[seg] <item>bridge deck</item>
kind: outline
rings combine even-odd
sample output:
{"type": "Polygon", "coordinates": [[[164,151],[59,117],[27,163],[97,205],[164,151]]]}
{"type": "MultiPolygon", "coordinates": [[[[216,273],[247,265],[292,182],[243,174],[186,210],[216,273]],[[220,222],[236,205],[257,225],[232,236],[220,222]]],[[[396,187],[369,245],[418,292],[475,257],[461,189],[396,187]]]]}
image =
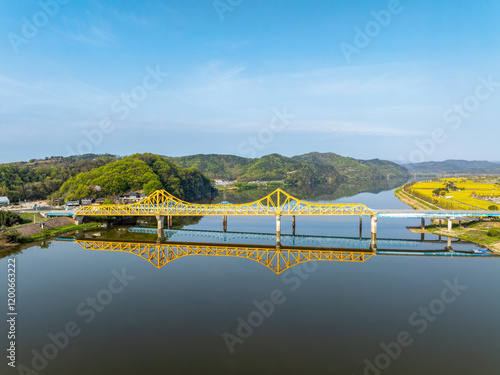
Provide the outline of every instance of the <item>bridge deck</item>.
{"type": "Polygon", "coordinates": [[[314,216],[318,215],[325,216],[374,216],[391,218],[446,218],[493,217],[500,217],[500,211],[482,211],[478,210],[468,211],[424,210],[420,211],[412,210],[373,210],[362,204],[318,203],[303,201],[287,193],[281,189],[277,190],[259,200],[244,204],[233,204],[226,202],[218,204],[196,204],[183,201],[162,190],[157,191],[146,198],[136,203],[119,205],[84,206],[77,211],[75,216],[165,216],[169,215],[182,216],[202,216],[219,215],[228,216],[273,215],[314,216]]]}
{"type": "Polygon", "coordinates": [[[448,218],[453,219],[481,217],[500,217],[500,211],[488,211],[474,210],[470,211],[466,210],[376,210],[376,216],[384,218],[429,218],[444,219],[448,218]]]}

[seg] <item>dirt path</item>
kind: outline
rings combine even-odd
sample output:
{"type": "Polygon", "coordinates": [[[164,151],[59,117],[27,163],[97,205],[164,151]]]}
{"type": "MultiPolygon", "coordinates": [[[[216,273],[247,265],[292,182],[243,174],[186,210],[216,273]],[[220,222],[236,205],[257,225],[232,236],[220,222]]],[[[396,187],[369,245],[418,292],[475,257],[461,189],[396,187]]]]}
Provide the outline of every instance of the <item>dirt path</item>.
{"type": "Polygon", "coordinates": [[[55,218],[41,223],[29,224],[16,229],[19,232],[24,236],[32,236],[40,234],[41,228],[42,223],[46,229],[52,229],[64,226],[73,225],[75,224],[74,220],[66,217],[62,217],[60,218],[55,218]]]}
{"type": "MultiPolygon", "coordinates": [[[[43,223],[36,223],[34,224],[28,224],[21,227],[14,229],[18,232],[24,237],[31,236],[39,235],[42,229],[40,225],[43,223]]],[[[44,227],[47,229],[52,229],[56,228],[70,225],[74,225],[75,223],[72,219],[65,217],[60,218],[56,218],[43,222],[44,227]]],[[[0,249],[4,249],[14,247],[20,245],[17,243],[9,243],[4,239],[0,237],[0,249]]]]}
{"type": "MultiPolygon", "coordinates": [[[[407,193],[401,190],[401,191],[395,193],[396,197],[400,200],[405,204],[417,210],[429,210],[430,208],[420,202],[407,193]]],[[[430,205],[437,208],[438,209],[442,209],[438,207],[429,203],[428,204],[430,205]]]]}

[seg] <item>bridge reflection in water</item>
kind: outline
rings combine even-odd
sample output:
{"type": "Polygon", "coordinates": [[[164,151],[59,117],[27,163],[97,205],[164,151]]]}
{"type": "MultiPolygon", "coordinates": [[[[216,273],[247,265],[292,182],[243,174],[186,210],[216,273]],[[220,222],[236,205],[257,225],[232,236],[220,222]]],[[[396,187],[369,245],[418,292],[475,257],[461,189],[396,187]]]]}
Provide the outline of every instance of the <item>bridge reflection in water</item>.
{"type": "MultiPolygon", "coordinates": [[[[281,234],[280,245],[289,246],[294,246],[310,244],[331,248],[344,248],[369,249],[371,244],[371,238],[355,237],[322,236],[304,235],[295,235],[281,234]]],[[[228,242],[238,240],[263,241],[276,241],[276,234],[244,232],[227,232],[204,230],[182,229],[164,229],[164,237],[171,240],[175,236],[184,236],[202,238],[206,238],[210,241],[219,242],[228,242]]],[[[398,239],[378,239],[379,246],[384,247],[404,246],[405,247],[418,247],[425,243],[441,243],[443,241],[398,239]]],[[[157,234],[156,228],[142,227],[131,227],[128,231],[129,233],[152,234],[157,234]]]]}
{"type": "Polygon", "coordinates": [[[192,255],[219,256],[242,258],[253,260],[269,268],[275,273],[279,274],[292,267],[305,262],[314,261],[364,262],[376,254],[370,251],[356,251],[345,249],[292,248],[279,248],[268,246],[233,245],[229,246],[217,244],[187,243],[164,243],[160,244],[149,242],[136,242],[77,240],[79,245],[86,250],[109,251],[123,252],[137,255],[159,268],[179,258],[192,255]]]}

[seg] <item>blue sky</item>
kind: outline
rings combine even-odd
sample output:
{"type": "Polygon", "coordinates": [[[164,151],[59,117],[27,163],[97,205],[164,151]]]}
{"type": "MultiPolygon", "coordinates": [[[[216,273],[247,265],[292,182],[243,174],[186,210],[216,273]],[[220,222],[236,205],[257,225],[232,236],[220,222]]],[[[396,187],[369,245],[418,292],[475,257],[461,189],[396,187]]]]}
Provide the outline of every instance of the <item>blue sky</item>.
{"type": "Polygon", "coordinates": [[[378,158],[403,161],[442,160],[452,158],[500,161],[498,150],[500,109],[500,2],[492,0],[478,2],[455,0],[434,1],[400,0],[381,1],[341,0],[292,1],[230,0],[128,1],[53,0],[29,1],[0,2],[0,162],[88,152],[126,155],[138,152],[150,152],[174,156],[201,153],[224,153],[245,156],[259,156],[275,152],[290,156],[314,151],[331,152],[363,159],[378,158]]]}

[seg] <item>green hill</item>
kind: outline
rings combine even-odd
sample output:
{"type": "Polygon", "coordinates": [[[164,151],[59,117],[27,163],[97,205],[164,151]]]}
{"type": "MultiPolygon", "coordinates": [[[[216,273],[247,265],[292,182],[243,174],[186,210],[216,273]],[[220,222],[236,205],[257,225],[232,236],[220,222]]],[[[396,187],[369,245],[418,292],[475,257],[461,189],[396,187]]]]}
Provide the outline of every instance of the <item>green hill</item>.
{"type": "Polygon", "coordinates": [[[43,159],[31,160],[28,162],[19,162],[4,164],[0,164],[0,196],[7,196],[11,202],[29,200],[45,199],[50,195],[58,191],[64,182],[82,172],[87,172],[117,160],[119,160],[119,157],[107,154],[101,155],[88,154],[79,156],[63,157],[54,156],[43,159]]]}
{"type": "Polygon", "coordinates": [[[348,157],[344,157],[334,153],[320,153],[315,152],[293,157],[293,159],[324,165],[332,166],[341,174],[349,180],[375,180],[406,177],[408,176],[408,170],[405,168],[393,162],[377,159],[365,160],[361,160],[348,157]]]}
{"type": "Polygon", "coordinates": [[[65,182],[57,194],[67,200],[73,200],[88,197],[110,197],[120,195],[132,191],[141,191],[148,195],[159,189],[164,189],[175,196],[188,201],[196,201],[214,196],[218,193],[212,186],[210,180],[195,168],[181,168],[166,158],[158,155],[148,154],[136,154],[111,163],[88,172],[81,173],[65,182]]]}
{"type": "Polygon", "coordinates": [[[235,180],[239,182],[258,181],[283,181],[288,184],[298,186],[325,183],[340,183],[350,181],[371,181],[390,178],[408,177],[408,170],[392,162],[377,159],[369,160],[360,160],[342,156],[332,153],[310,153],[290,158],[277,154],[273,154],[254,159],[244,158],[232,155],[196,155],[181,157],[173,157],[169,159],[184,167],[195,167],[212,178],[235,180]]]}
{"type": "Polygon", "coordinates": [[[189,167],[193,167],[198,169],[211,178],[216,179],[236,180],[240,176],[253,164],[255,159],[250,159],[232,155],[226,155],[210,154],[206,155],[202,154],[193,155],[180,157],[169,157],[170,160],[184,168],[189,167]]]}

